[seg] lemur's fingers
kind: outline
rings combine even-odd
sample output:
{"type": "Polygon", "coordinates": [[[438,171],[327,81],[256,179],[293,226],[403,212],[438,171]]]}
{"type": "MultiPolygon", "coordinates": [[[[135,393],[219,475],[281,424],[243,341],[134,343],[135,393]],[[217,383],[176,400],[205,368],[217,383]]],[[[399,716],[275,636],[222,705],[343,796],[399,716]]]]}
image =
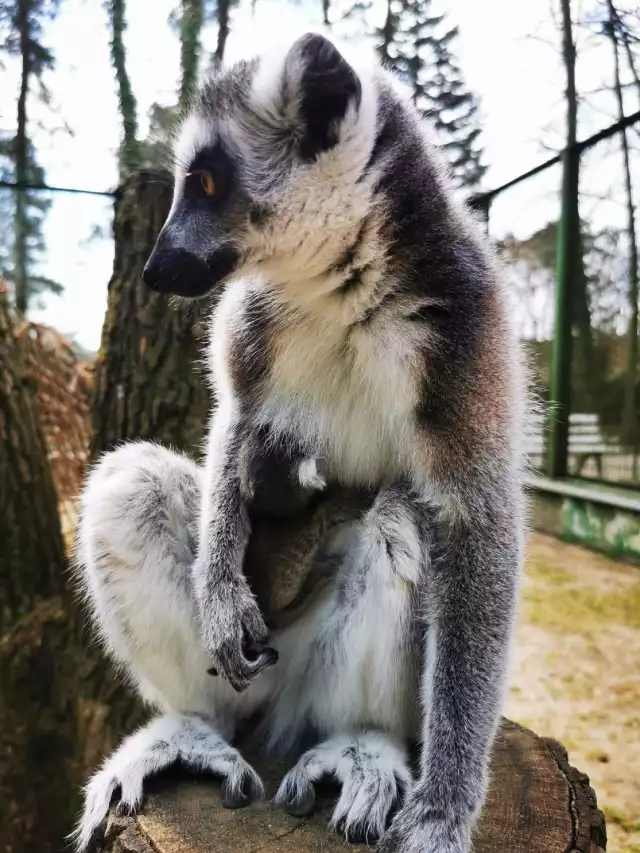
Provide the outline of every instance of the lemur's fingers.
{"type": "Polygon", "coordinates": [[[247,657],[246,659],[249,663],[249,668],[253,676],[257,675],[267,668],[277,663],[279,659],[279,654],[277,650],[271,647],[265,647],[259,651],[255,657],[247,657]]]}
{"type": "Polygon", "coordinates": [[[226,777],[223,783],[221,793],[223,807],[231,809],[242,808],[254,801],[264,800],[265,796],[264,788],[261,780],[251,766],[243,762],[236,772],[226,777]]]}
{"type": "Polygon", "coordinates": [[[252,679],[277,662],[279,658],[277,650],[270,647],[265,647],[259,650],[250,648],[247,653],[248,657],[243,654],[242,650],[233,643],[226,641],[216,655],[216,665],[208,669],[208,673],[214,676],[221,675],[228,680],[231,685],[237,692],[241,692],[248,687],[252,679]]]}
{"type": "MultiPolygon", "coordinates": [[[[258,649],[251,647],[245,651],[245,664],[244,671],[249,679],[256,676],[265,669],[277,663],[279,658],[279,654],[277,650],[271,647],[265,647],[262,649],[258,649]]],[[[213,666],[206,671],[214,677],[219,675],[219,671],[217,667],[213,666]]]]}

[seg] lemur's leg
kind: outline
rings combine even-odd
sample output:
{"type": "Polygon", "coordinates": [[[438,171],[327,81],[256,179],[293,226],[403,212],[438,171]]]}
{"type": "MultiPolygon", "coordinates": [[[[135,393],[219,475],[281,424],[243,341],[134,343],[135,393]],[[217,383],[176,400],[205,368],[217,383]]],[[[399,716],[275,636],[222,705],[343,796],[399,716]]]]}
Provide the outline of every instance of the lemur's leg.
{"type": "Polygon", "coordinates": [[[394,810],[399,804],[410,782],[405,749],[390,736],[374,731],[362,731],[358,733],[336,735],[303,754],[297,764],[284,776],[275,801],[296,816],[311,813],[315,800],[314,783],[326,776],[334,776],[341,785],[341,793],[332,817],[332,824],[338,832],[345,835],[346,840],[372,842],[378,839],[386,828],[394,810]]]}
{"type": "Polygon", "coordinates": [[[328,740],[305,754],[285,778],[277,795],[278,803],[297,813],[313,808],[313,782],[325,775],[335,774],[343,789],[333,816],[333,825],[351,840],[373,839],[382,833],[393,810],[399,805],[410,778],[404,744],[419,735],[419,679],[423,626],[417,617],[421,580],[424,576],[425,532],[414,508],[398,500],[399,488],[383,489],[363,519],[352,524],[335,545],[341,564],[335,586],[317,611],[283,634],[278,643],[287,676],[275,695],[269,735],[273,744],[288,747],[288,733],[300,729],[303,717],[328,740]]]}
{"type": "Polygon", "coordinates": [[[77,577],[93,612],[94,622],[102,641],[144,700],[157,707],[161,715],[124,741],[88,784],[84,813],[75,835],[79,848],[86,846],[108,810],[113,793],[119,788],[122,807],[133,810],[140,803],[144,778],[179,759],[197,769],[207,769],[224,779],[223,795],[228,805],[241,805],[262,794],[262,785],[256,774],[229,743],[238,720],[255,709],[269,686],[260,680],[241,696],[226,682],[207,673],[212,664],[202,645],[190,573],[196,547],[202,471],[192,462],[159,446],[142,442],[128,444],[105,456],[91,473],[83,494],[77,553],[77,577]]]}

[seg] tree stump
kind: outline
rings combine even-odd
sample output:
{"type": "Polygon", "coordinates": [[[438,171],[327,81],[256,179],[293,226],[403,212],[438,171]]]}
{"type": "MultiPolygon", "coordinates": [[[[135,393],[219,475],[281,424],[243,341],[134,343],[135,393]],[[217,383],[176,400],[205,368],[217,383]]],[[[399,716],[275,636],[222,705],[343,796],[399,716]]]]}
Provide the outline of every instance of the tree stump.
{"type": "MultiPolygon", "coordinates": [[[[99,850],[103,853],[254,853],[331,853],[345,850],[344,842],[327,828],[336,791],[319,787],[315,814],[307,818],[295,818],[267,803],[236,810],[224,809],[221,804],[219,785],[214,779],[205,777],[179,778],[174,771],[148,784],[148,795],[141,813],[133,817],[110,815],[99,850]]],[[[605,824],[587,777],[569,765],[566,751],[558,742],[540,736],[504,719],[495,743],[492,765],[492,780],[486,804],[474,839],[474,853],[602,853],[606,848],[605,824]]],[[[266,763],[246,753],[261,774],[269,795],[273,795],[287,767],[277,762],[266,763]]]]}

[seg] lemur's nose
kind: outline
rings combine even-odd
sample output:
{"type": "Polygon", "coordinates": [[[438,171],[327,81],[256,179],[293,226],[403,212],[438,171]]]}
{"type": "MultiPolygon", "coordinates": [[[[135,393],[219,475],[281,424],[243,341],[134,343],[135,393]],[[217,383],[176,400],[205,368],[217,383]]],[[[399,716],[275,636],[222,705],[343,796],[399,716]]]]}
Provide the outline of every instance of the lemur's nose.
{"type": "Polygon", "coordinates": [[[159,266],[155,257],[154,259],[155,249],[145,264],[142,274],[142,278],[145,284],[153,290],[157,292],[160,274],[159,270],[159,266]]]}

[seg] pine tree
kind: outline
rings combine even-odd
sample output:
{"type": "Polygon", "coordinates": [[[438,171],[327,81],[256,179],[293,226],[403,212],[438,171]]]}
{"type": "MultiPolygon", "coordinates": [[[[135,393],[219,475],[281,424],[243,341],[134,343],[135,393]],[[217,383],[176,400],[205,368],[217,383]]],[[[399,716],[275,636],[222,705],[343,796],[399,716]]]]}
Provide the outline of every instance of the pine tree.
{"type": "Polygon", "coordinates": [[[133,92],[126,66],[126,51],[124,43],[124,33],[126,29],[126,11],[125,0],[110,0],[107,7],[111,32],[110,50],[112,63],[115,73],[118,90],[118,97],[123,129],[123,136],[118,156],[120,176],[122,179],[140,166],[141,151],[137,135],[138,130],[137,111],[137,101],[133,92]]]}
{"type": "Polygon", "coordinates": [[[41,43],[45,21],[54,17],[58,8],[58,0],[0,0],[0,35],[3,39],[0,48],[8,57],[20,57],[21,67],[15,135],[0,138],[0,178],[17,183],[18,188],[10,198],[2,199],[2,210],[14,224],[12,233],[4,232],[0,235],[0,269],[9,282],[13,284],[16,307],[22,312],[26,312],[33,297],[43,292],[60,292],[61,288],[59,284],[41,275],[36,271],[45,247],[43,232],[44,220],[51,204],[50,200],[38,192],[29,190],[24,187],[44,184],[44,172],[37,162],[34,145],[29,135],[28,106],[34,83],[39,83],[39,98],[48,103],[48,93],[43,81],[44,72],[54,66],[52,52],[41,43]]]}
{"type": "Polygon", "coordinates": [[[223,62],[226,45],[230,30],[230,21],[232,9],[237,5],[237,0],[217,0],[215,4],[215,13],[218,29],[216,49],[213,58],[213,67],[219,67],[223,62]]]}
{"type": "MultiPolygon", "coordinates": [[[[447,27],[445,15],[430,15],[432,0],[387,0],[383,20],[378,26],[365,26],[373,37],[379,56],[385,64],[394,68],[411,88],[415,104],[420,112],[434,127],[439,141],[446,154],[453,177],[459,186],[469,190],[477,188],[486,170],[482,162],[482,151],[478,121],[478,99],[467,87],[454,50],[459,33],[458,27],[447,27]]],[[[353,23],[371,21],[374,3],[360,1],[352,4],[345,17],[353,23]]],[[[323,13],[328,13],[329,7],[323,1],[323,13]]]]}
{"type": "Polygon", "coordinates": [[[378,32],[378,48],[381,58],[393,65],[411,87],[417,108],[434,126],[439,140],[446,153],[451,170],[457,183],[464,188],[477,188],[487,168],[482,163],[482,149],[479,143],[480,130],[477,120],[479,106],[476,96],[466,87],[463,75],[455,54],[455,44],[459,34],[459,27],[447,27],[445,15],[429,15],[431,0],[388,0],[385,22],[378,32]]]}
{"type": "Polygon", "coordinates": [[[204,17],[204,11],[203,0],[182,0],[180,22],[179,26],[181,47],[181,69],[182,75],[179,98],[179,105],[182,110],[188,106],[198,79],[198,70],[201,48],[200,38],[204,17]]]}

